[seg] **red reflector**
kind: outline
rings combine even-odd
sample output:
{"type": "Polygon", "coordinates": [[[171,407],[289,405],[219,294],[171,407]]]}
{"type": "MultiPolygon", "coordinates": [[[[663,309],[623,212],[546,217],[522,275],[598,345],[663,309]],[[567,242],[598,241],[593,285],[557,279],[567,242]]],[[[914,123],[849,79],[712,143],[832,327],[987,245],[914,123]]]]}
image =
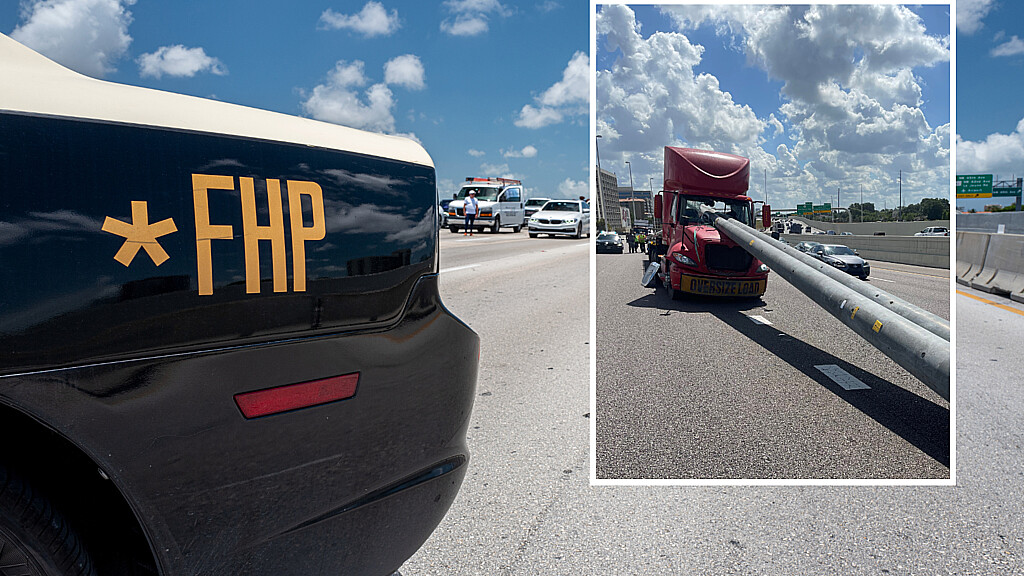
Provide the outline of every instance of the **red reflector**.
{"type": "Polygon", "coordinates": [[[349,398],[355,395],[360,373],[353,373],[325,379],[238,394],[234,396],[236,403],[244,416],[248,419],[332,402],[349,398]]]}

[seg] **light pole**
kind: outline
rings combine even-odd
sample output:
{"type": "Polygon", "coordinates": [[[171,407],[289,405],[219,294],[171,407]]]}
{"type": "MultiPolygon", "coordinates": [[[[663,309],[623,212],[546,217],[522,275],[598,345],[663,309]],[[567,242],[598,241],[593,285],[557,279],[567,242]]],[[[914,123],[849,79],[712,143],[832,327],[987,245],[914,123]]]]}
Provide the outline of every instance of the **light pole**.
{"type": "Polygon", "coordinates": [[[898,178],[899,188],[899,205],[897,209],[898,213],[897,221],[901,221],[902,201],[902,172],[900,169],[898,178]]]}
{"type": "Polygon", "coordinates": [[[630,182],[630,201],[629,208],[632,219],[634,223],[636,219],[636,214],[634,200],[635,196],[631,171],[631,165],[630,161],[625,161],[629,172],[630,182]]]}
{"type": "Polygon", "coordinates": [[[603,191],[601,182],[602,178],[601,172],[598,141],[602,136],[599,134],[596,135],[595,146],[597,161],[598,172],[597,176],[598,192],[598,220],[603,222],[605,227],[604,230],[607,230],[607,219],[602,216],[604,216],[603,197],[603,191]]]}
{"type": "Polygon", "coordinates": [[[655,194],[654,190],[653,181],[653,177],[649,177],[650,189],[651,187],[650,195],[650,199],[648,214],[648,220],[653,222],[653,214],[655,194]]]}

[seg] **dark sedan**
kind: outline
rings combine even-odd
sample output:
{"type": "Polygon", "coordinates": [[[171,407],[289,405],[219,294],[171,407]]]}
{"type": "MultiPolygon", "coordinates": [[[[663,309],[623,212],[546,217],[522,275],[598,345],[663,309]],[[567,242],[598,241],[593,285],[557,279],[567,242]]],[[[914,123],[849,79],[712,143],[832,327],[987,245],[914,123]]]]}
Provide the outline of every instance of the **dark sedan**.
{"type": "Polygon", "coordinates": [[[854,276],[858,276],[862,280],[867,278],[870,273],[870,266],[857,252],[846,246],[842,245],[823,245],[819,248],[815,249],[814,255],[820,259],[836,268],[854,276]]]}
{"type": "Polygon", "coordinates": [[[602,232],[597,236],[596,241],[597,253],[614,253],[623,254],[623,242],[621,238],[617,233],[611,232],[602,232]]]}

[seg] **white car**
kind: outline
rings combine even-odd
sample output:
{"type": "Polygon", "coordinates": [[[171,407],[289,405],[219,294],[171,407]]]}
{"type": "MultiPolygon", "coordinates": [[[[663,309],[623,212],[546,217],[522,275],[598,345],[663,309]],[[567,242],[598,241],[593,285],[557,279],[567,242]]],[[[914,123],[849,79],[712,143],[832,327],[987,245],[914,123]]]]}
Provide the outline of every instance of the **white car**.
{"type": "Polygon", "coordinates": [[[532,215],[541,209],[551,198],[543,198],[535,197],[527,200],[524,205],[525,216],[524,219],[524,226],[528,227],[529,219],[532,215]]]}
{"type": "Polygon", "coordinates": [[[922,232],[915,233],[915,236],[949,236],[949,229],[945,227],[928,227],[921,231],[922,232]]]}
{"type": "Polygon", "coordinates": [[[536,238],[539,234],[560,235],[566,235],[578,238],[585,234],[589,237],[590,233],[590,209],[587,202],[580,200],[550,200],[537,212],[530,217],[528,224],[528,230],[531,238],[536,238]]]}

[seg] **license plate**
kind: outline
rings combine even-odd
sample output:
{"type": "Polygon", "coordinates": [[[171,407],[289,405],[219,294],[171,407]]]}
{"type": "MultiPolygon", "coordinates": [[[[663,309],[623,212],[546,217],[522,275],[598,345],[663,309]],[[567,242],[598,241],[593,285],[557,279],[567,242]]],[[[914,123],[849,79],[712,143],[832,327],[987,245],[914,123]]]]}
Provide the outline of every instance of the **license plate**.
{"type": "Polygon", "coordinates": [[[749,296],[762,295],[766,289],[766,280],[732,280],[698,277],[682,275],[680,281],[680,290],[684,292],[702,295],[723,296],[749,296]]]}

